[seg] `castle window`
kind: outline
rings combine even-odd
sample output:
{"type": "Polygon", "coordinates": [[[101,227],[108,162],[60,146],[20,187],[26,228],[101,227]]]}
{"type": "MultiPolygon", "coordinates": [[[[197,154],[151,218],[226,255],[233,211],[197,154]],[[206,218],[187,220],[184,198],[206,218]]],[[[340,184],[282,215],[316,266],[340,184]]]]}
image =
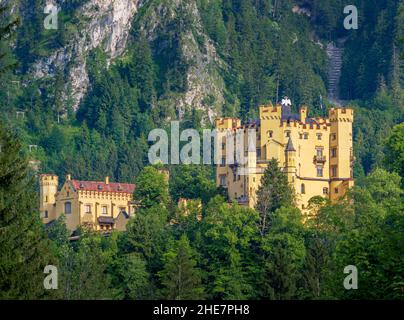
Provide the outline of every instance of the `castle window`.
{"type": "Polygon", "coordinates": [[[273,137],[273,131],[269,131],[268,134],[270,139],[271,138],[273,137]]]}
{"type": "Polygon", "coordinates": [[[323,155],[323,148],[316,148],[316,153],[318,157],[322,157],[323,155]]]}
{"type": "Polygon", "coordinates": [[[48,196],[45,196],[45,202],[48,202],[48,196]]]}
{"type": "Polygon", "coordinates": [[[333,166],[332,168],[331,166],[331,175],[332,177],[336,177],[337,175],[337,166],[333,166]]]}
{"type": "Polygon", "coordinates": [[[290,131],[286,131],[285,134],[286,137],[290,137],[290,131]]]}
{"type": "Polygon", "coordinates": [[[299,133],[299,139],[303,139],[303,134],[299,133]]]}
{"type": "Polygon", "coordinates": [[[102,208],[101,213],[104,214],[108,214],[108,210],[107,206],[102,206],[101,210],[102,208]]]}
{"type": "Polygon", "coordinates": [[[221,165],[220,163],[221,167],[224,167],[226,162],[226,158],[224,157],[222,157],[221,160],[221,165]]]}
{"type": "Polygon", "coordinates": [[[224,186],[222,187],[226,186],[226,176],[224,175],[220,175],[220,186],[224,186]]]}
{"type": "Polygon", "coordinates": [[[305,194],[305,184],[301,184],[301,194],[305,194]]]}
{"type": "Polygon", "coordinates": [[[335,188],[334,191],[335,194],[338,194],[338,188],[335,188]]]}
{"type": "Polygon", "coordinates": [[[333,158],[337,157],[337,149],[336,148],[332,148],[331,153],[331,155],[333,158]]]}
{"type": "Polygon", "coordinates": [[[329,188],[325,187],[323,189],[323,194],[327,195],[328,193],[328,189],[329,188]]]}
{"type": "Polygon", "coordinates": [[[224,143],[222,143],[222,150],[225,150],[226,144],[224,143]]]}
{"type": "Polygon", "coordinates": [[[64,206],[64,210],[65,214],[71,214],[71,202],[65,202],[64,206]]]}
{"type": "Polygon", "coordinates": [[[317,177],[323,177],[323,167],[321,166],[317,166],[317,177]]]}
{"type": "Polygon", "coordinates": [[[85,205],[85,213],[90,214],[91,212],[91,205],[85,205]]]}
{"type": "Polygon", "coordinates": [[[48,212],[47,209],[44,213],[44,218],[48,218],[48,212]]]}
{"type": "Polygon", "coordinates": [[[306,205],[302,204],[302,209],[305,209],[305,206],[306,205]]]}
{"type": "Polygon", "coordinates": [[[256,151],[256,155],[257,159],[260,159],[261,157],[261,148],[257,148],[256,151]]]}
{"type": "Polygon", "coordinates": [[[317,133],[317,138],[318,140],[322,140],[322,134],[321,133],[317,133]]]}
{"type": "Polygon", "coordinates": [[[331,136],[331,137],[332,140],[336,140],[337,136],[336,137],[336,133],[333,133],[331,136]]]}
{"type": "Polygon", "coordinates": [[[309,139],[308,138],[308,133],[304,133],[303,135],[305,140],[309,139]]]}

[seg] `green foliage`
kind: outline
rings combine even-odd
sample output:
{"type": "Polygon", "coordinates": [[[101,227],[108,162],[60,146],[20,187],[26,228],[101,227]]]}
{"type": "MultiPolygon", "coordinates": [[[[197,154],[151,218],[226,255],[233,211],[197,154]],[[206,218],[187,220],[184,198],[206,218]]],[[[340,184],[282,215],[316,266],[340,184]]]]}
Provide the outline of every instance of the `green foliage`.
{"type": "Polygon", "coordinates": [[[252,284],[257,271],[253,263],[254,257],[252,250],[257,238],[257,231],[258,215],[254,210],[242,208],[236,205],[229,206],[220,196],[216,196],[210,202],[206,210],[206,213],[201,226],[201,234],[202,238],[198,250],[204,254],[206,260],[204,260],[204,269],[209,272],[209,285],[207,289],[212,298],[229,299],[246,299],[254,296],[254,292],[252,284]]]}
{"type": "Polygon", "coordinates": [[[27,167],[27,159],[22,155],[20,143],[0,124],[0,254],[0,299],[39,299],[50,296],[43,287],[43,271],[45,266],[54,264],[56,260],[49,248],[50,243],[44,234],[37,207],[37,196],[34,188],[32,176],[27,167]]]}
{"type": "Polygon", "coordinates": [[[302,215],[298,209],[282,207],[274,212],[271,225],[269,231],[262,239],[261,249],[263,253],[263,266],[261,269],[261,275],[260,282],[262,286],[260,290],[260,297],[265,298],[274,299],[278,300],[295,298],[297,294],[297,283],[301,276],[300,272],[306,253],[303,235],[302,215]]]}
{"type": "Polygon", "coordinates": [[[387,139],[385,147],[385,155],[384,162],[387,168],[397,173],[404,179],[404,123],[395,126],[392,131],[391,135],[387,139]]]}
{"type": "Polygon", "coordinates": [[[204,295],[204,290],[201,281],[200,271],[196,266],[197,262],[194,258],[194,253],[187,238],[184,234],[181,238],[174,243],[173,247],[168,250],[163,256],[164,268],[158,274],[161,280],[163,287],[161,293],[163,298],[171,300],[193,300],[202,299],[204,295]]]}
{"type": "Polygon", "coordinates": [[[267,231],[271,223],[271,214],[281,207],[284,206],[288,206],[294,203],[294,192],[291,188],[288,182],[287,177],[280,169],[277,160],[271,159],[261,179],[261,184],[257,192],[257,201],[256,210],[260,213],[261,221],[260,223],[261,235],[264,235],[267,231]]]}
{"type": "Polygon", "coordinates": [[[140,173],[136,179],[136,188],[134,194],[134,199],[140,202],[141,206],[145,208],[149,208],[156,205],[167,206],[169,198],[168,189],[168,183],[165,174],[161,172],[153,166],[146,166],[140,173]]]}
{"type": "Polygon", "coordinates": [[[129,253],[124,255],[121,259],[117,258],[114,262],[115,268],[112,273],[117,275],[117,281],[116,285],[119,289],[119,293],[115,298],[122,299],[129,299],[136,300],[148,297],[149,281],[149,273],[147,272],[145,260],[137,253],[129,253]]]}
{"type": "Polygon", "coordinates": [[[217,187],[212,177],[212,170],[206,166],[188,165],[178,165],[173,167],[170,176],[170,194],[175,204],[179,198],[194,199],[202,199],[203,204],[207,204],[212,197],[218,193],[217,187]]]}

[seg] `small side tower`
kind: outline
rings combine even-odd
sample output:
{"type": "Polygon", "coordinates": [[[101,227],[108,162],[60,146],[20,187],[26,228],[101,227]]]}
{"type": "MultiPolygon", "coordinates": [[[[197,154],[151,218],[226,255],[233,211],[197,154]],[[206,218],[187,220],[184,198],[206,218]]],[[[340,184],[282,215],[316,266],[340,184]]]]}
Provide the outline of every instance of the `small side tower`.
{"type": "Polygon", "coordinates": [[[296,151],[293,145],[292,140],[289,136],[289,139],[285,149],[285,167],[284,171],[288,178],[288,183],[292,183],[294,182],[294,178],[296,174],[296,151]]]}
{"type": "Polygon", "coordinates": [[[56,212],[55,208],[56,200],[56,194],[58,190],[58,176],[51,174],[41,174],[39,178],[40,178],[39,185],[40,183],[40,211],[41,217],[44,223],[47,223],[55,219],[56,219],[56,212]]]}
{"type": "Polygon", "coordinates": [[[259,107],[260,119],[260,136],[261,160],[269,160],[273,158],[280,160],[282,151],[282,147],[284,136],[283,130],[280,130],[280,125],[282,114],[282,105],[276,105],[274,106],[270,105],[264,105],[259,107]]]}

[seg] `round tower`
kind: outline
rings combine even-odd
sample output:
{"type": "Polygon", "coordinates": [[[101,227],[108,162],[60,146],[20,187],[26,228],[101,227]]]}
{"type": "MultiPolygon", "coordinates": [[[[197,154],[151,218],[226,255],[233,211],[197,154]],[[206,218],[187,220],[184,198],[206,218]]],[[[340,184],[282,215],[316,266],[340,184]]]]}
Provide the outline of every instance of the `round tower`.
{"type": "Polygon", "coordinates": [[[41,174],[39,183],[40,187],[40,209],[41,217],[45,219],[45,222],[53,220],[55,217],[55,213],[56,195],[58,187],[58,176],[51,174],[41,174]]]}

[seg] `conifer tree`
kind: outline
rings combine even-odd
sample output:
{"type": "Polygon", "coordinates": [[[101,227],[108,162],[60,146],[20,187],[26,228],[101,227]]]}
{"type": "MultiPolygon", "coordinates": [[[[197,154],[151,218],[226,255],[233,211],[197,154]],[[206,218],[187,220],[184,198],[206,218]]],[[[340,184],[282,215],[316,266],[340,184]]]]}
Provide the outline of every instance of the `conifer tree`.
{"type": "Polygon", "coordinates": [[[199,269],[196,266],[195,254],[190,246],[188,238],[184,235],[175,243],[174,247],[167,252],[164,257],[165,261],[163,270],[159,272],[161,278],[161,282],[163,286],[162,293],[163,298],[173,300],[190,300],[203,298],[204,290],[201,284],[201,278],[199,269]]]}
{"type": "Polygon", "coordinates": [[[294,192],[289,184],[286,176],[279,167],[277,160],[271,159],[261,179],[261,184],[257,192],[257,202],[256,209],[260,214],[260,232],[262,237],[266,233],[270,224],[270,214],[274,212],[279,208],[283,206],[291,206],[294,202],[294,192]]]}
{"type": "Polygon", "coordinates": [[[20,143],[9,134],[0,123],[0,254],[0,299],[37,299],[47,296],[43,283],[45,276],[43,272],[46,265],[52,265],[56,262],[49,248],[49,243],[45,236],[37,209],[38,205],[36,194],[33,187],[33,181],[29,174],[26,160],[22,153],[20,143]]]}

